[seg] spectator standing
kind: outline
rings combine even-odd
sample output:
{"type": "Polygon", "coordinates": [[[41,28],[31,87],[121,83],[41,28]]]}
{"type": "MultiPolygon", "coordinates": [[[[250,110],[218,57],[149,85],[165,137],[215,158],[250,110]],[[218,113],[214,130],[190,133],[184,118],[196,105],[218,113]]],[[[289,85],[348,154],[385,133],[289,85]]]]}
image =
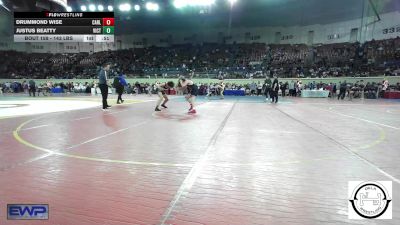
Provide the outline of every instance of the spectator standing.
{"type": "Polygon", "coordinates": [[[253,81],[250,85],[250,93],[252,96],[256,94],[257,84],[254,82],[253,81]]]}
{"type": "Polygon", "coordinates": [[[388,90],[389,84],[388,80],[384,80],[382,84],[382,92],[381,97],[383,97],[384,93],[388,90]]]}
{"type": "Polygon", "coordinates": [[[29,90],[29,86],[27,82],[25,81],[23,81],[22,86],[25,94],[28,94],[29,90]]]}
{"type": "Polygon", "coordinates": [[[361,96],[360,96],[363,100],[364,98],[365,87],[364,80],[361,80],[359,84],[360,92],[361,96]]]}
{"type": "Polygon", "coordinates": [[[286,90],[288,86],[288,83],[286,82],[284,83],[282,83],[281,89],[282,93],[282,97],[285,97],[286,95],[286,90]]]}
{"type": "Polygon", "coordinates": [[[263,86],[260,81],[259,81],[257,85],[257,96],[260,96],[261,95],[263,86]]]}
{"type": "Polygon", "coordinates": [[[266,101],[269,101],[269,99],[271,96],[271,86],[272,82],[270,78],[269,77],[265,80],[264,87],[264,93],[266,97],[266,101]]]}
{"type": "Polygon", "coordinates": [[[301,96],[302,84],[301,80],[298,80],[296,83],[296,88],[295,86],[296,90],[295,96],[298,97],[296,96],[301,96]]]}
{"type": "Polygon", "coordinates": [[[332,98],[335,98],[336,96],[337,91],[337,87],[336,83],[333,83],[332,92],[332,98]]]}
{"type": "Polygon", "coordinates": [[[34,80],[30,80],[29,83],[29,88],[28,86],[29,90],[29,96],[31,96],[35,97],[36,95],[36,84],[34,80]]]}
{"type": "Polygon", "coordinates": [[[343,100],[346,94],[347,84],[345,80],[344,82],[339,84],[340,86],[339,94],[338,97],[338,101],[339,99],[343,100]]]}
{"type": "Polygon", "coordinates": [[[271,93],[272,103],[277,103],[278,101],[278,96],[279,86],[279,82],[277,78],[275,76],[275,78],[272,84],[272,88],[271,93]]]}
{"type": "Polygon", "coordinates": [[[291,80],[291,81],[288,86],[289,86],[289,95],[291,96],[295,96],[295,84],[293,80],[291,80]]]}

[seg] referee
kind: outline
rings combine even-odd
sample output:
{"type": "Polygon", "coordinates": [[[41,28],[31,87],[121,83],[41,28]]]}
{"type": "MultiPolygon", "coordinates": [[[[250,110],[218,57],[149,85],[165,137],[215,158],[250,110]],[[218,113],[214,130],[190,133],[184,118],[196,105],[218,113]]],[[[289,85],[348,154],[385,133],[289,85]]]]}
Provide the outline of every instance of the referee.
{"type": "Polygon", "coordinates": [[[99,87],[101,91],[102,99],[103,111],[111,107],[107,102],[108,94],[108,90],[107,77],[110,69],[110,65],[107,63],[103,65],[102,68],[99,73],[99,87]]]}

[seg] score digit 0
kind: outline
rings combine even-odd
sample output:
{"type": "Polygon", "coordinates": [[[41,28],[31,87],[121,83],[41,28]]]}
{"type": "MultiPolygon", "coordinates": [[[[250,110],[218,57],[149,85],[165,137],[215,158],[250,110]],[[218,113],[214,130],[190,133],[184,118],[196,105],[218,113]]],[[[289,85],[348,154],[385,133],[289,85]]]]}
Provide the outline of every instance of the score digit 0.
{"type": "Polygon", "coordinates": [[[103,26],[114,26],[114,18],[103,18],[103,26]]]}
{"type": "Polygon", "coordinates": [[[108,34],[106,35],[113,34],[114,34],[114,27],[112,26],[103,26],[103,34],[108,34]]]}

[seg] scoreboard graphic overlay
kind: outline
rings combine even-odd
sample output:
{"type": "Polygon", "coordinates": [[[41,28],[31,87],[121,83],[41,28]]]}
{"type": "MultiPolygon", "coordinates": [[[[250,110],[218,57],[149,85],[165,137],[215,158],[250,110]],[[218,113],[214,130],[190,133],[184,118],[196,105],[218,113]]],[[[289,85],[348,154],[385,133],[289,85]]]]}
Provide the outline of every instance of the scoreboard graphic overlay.
{"type": "Polygon", "coordinates": [[[114,42],[114,12],[43,12],[14,12],[14,42],[114,42]]]}

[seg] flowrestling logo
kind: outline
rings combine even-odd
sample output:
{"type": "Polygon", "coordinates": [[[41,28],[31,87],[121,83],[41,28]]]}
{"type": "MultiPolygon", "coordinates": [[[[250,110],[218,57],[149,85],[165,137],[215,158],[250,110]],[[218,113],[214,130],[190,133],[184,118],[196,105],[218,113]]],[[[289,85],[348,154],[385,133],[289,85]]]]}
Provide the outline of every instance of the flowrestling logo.
{"type": "Polygon", "coordinates": [[[392,219],[392,181],[370,181],[366,182],[354,181],[350,181],[349,184],[349,190],[348,188],[349,196],[348,210],[349,219],[392,219]]]}
{"type": "Polygon", "coordinates": [[[48,220],[49,218],[49,208],[48,204],[8,204],[7,207],[7,219],[10,220],[48,220]]]}

